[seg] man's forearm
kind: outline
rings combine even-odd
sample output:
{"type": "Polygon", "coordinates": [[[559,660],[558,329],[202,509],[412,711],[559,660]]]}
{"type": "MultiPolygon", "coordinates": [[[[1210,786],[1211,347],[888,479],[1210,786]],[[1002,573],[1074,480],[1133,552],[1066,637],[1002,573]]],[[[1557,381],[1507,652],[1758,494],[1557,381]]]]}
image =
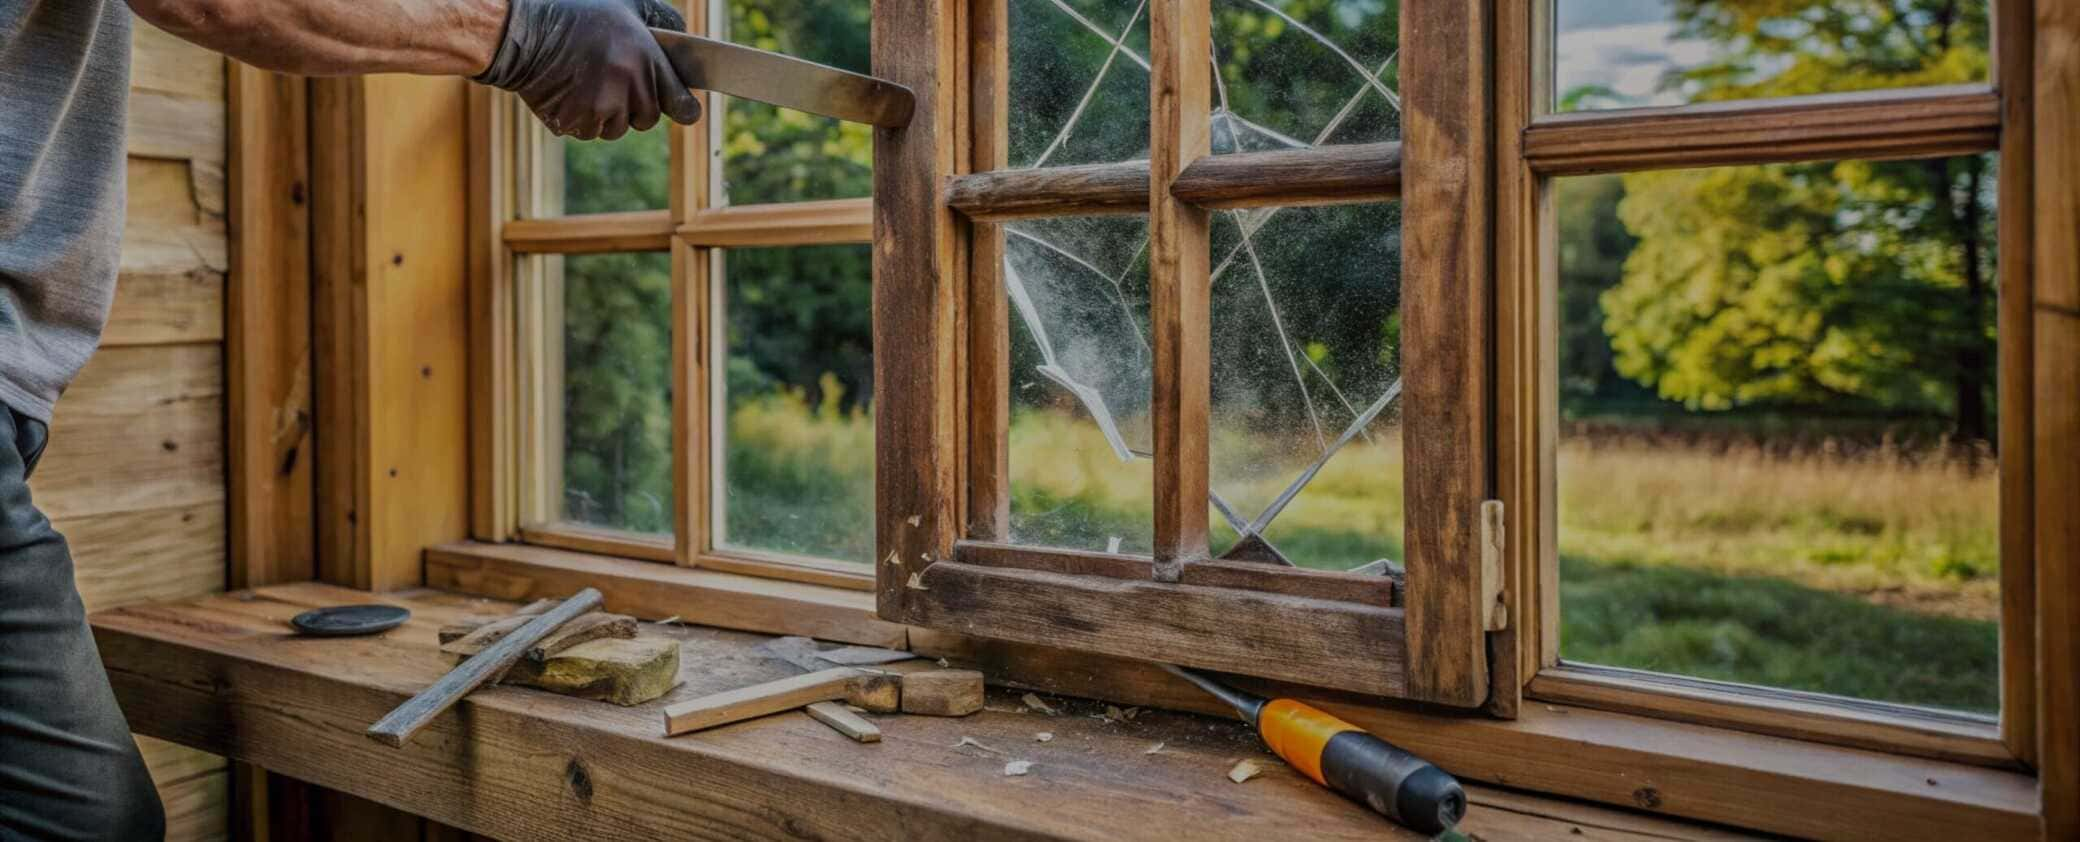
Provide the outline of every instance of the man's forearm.
{"type": "Polygon", "coordinates": [[[509,0],[128,0],[141,18],[185,39],[265,69],[307,75],[339,75],[388,72],[472,76],[485,70],[499,46],[509,0]]]}

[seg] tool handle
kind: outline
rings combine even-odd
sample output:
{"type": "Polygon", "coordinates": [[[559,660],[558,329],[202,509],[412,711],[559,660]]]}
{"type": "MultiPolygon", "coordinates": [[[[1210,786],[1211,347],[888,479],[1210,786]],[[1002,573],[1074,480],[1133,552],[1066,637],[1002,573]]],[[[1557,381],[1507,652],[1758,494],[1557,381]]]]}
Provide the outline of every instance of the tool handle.
{"type": "Polygon", "coordinates": [[[1290,699],[1275,699],[1264,705],[1257,724],[1261,735],[1274,752],[1308,777],[1415,831],[1435,835],[1453,826],[1465,815],[1466,795],[1457,781],[1438,767],[1315,707],[1290,699]]]}

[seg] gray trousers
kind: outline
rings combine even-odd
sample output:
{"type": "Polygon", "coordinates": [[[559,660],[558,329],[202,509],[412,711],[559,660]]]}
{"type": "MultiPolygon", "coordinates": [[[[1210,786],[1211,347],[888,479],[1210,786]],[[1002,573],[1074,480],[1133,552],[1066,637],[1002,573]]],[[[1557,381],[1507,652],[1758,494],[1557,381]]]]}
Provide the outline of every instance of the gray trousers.
{"type": "Polygon", "coordinates": [[[0,407],[0,840],[158,840],[164,837],[163,807],[107,679],[75,585],[73,566],[67,543],[31,501],[27,479],[48,437],[42,423],[0,407]]]}

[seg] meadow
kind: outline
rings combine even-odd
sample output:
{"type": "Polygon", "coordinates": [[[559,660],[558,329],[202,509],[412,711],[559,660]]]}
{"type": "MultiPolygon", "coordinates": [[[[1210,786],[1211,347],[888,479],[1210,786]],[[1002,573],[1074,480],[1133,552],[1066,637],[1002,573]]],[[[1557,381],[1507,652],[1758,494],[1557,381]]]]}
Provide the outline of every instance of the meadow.
{"type": "MultiPolygon", "coordinates": [[[[1562,651],[1564,659],[1984,713],[1997,709],[1997,481],[1989,462],[1884,446],[1837,454],[1822,446],[1788,453],[1629,436],[1564,438],[1559,452],[1562,651]]],[[[742,402],[731,411],[726,457],[727,519],[731,544],[867,562],[871,556],[872,430],[868,416],[781,393],[742,402]]],[[[1018,540],[1103,549],[1116,537],[1124,551],[1146,551],[1150,490],[1147,463],[1121,464],[1092,426],[1060,412],[1026,410],[1013,419],[1013,527],[1018,540]]],[[[1396,439],[1354,442],[1323,470],[1266,534],[1287,556],[1304,565],[1342,568],[1401,555],[1401,450],[1396,439]]],[[[1216,465],[1216,488],[1238,499],[1269,500],[1291,475],[1273,471],[1246,483],[1221,483],[1216,465]]],[[[1234,539],[1222,526],[1215,551],[1234,539]]]]}

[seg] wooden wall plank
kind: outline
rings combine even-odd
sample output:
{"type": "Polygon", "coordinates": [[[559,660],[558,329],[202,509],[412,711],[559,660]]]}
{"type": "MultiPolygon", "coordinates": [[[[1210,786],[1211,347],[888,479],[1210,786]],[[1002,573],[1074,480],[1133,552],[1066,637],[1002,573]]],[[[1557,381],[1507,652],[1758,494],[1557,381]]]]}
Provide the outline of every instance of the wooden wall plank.
{"type": "Polygon", "coordinates": [[[50,445],[32,483],[39,507],[54,520],[109,513],[158,509],[224,501],[222,351],[217,344],[189,344],[162,347],[105,349],[94,356],[55,408],[50,445]]]}
{"type": "Polygon", "coordinates": [[[160,784],[160,795],[166,818],[166,842],[206,842],[228,839],[229,797],[229,775],[227,771],[219,770],[160,784]]]}
{"type": "Polygon", "coordinates": [[[1406,595],[1410,692],[1417,698],[1460,706],[1481,705],[1488,695],[1484,624],[1486,613],[1480,558],[1479,507],[1489,490],[1490,182],[1489,10],[1482,0],[1413,0],[1402,9],[1403,66],[1422,69],[1403,78],[1404,147],[1402,300],[1406,302],[1402,342],[1405,376],[1401,410],[1404,428],[1407,553],[1406,595]]]}
{"type": "Polygon", "coordinates": [[[240,588],[313,578],[315,571],[313,476],[310,274],[306,84],[303,79],[240,66],[233,69],[229,94],[233,119],[231,218],[233,264],[228,299],[231,329],[226,349],[230,486],[230,582],[240,588]]]}
{"type": "Polygon", "coordinates": [[[79,516],[54,520],[54,526],[67,537],[73,551],[77,586],[89,611],[135,602],[172,600],[222,590],[226,580],[225,505],[220,501],[207,501],[194,504],[79,516]]]}

